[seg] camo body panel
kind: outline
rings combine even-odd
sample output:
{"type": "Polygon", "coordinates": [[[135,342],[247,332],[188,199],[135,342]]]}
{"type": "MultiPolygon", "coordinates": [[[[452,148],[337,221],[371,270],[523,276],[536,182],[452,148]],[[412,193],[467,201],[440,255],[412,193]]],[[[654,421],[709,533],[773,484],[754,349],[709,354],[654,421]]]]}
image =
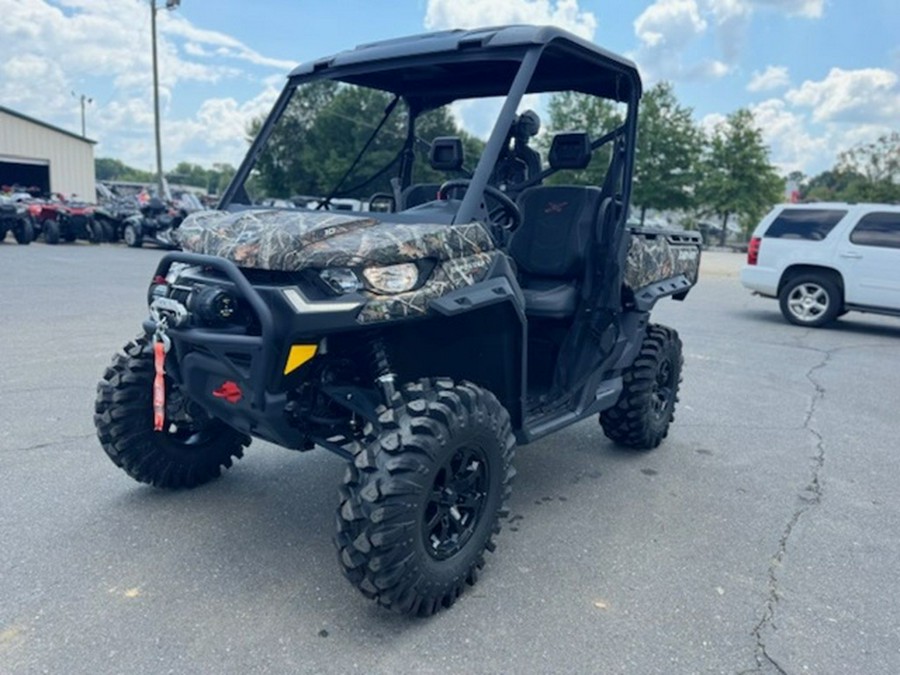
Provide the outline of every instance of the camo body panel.
{"type": "Polygon", "coordinates": [[[221,257],[230,260],[240,267],[283,271],[394,264],[432,257],[441,261],[472,256],[492,250],[493,244],[487,231],[478,223],[457,225],[435,224],[408,224],[384,222],[374,218],[328,212],[304,211],[256,210],[233,213],[209,211],[192,214],[181,225],[178,232],[179,242],[185,251],[221,257]]]}
{"type": "Polygon", "coordinates": [[[472,255],[467,257],[444,260],[436,266],[426,283],[419,289],[405,293],[393,295],[381,295],[369,292],[364,293],[370,301],[363,307],[357,318],[358,323],[366,324],[423,315],[427,313],[430,301],[441,297],[452,291],[473,285],[483,279],[499,253],[491,252],[472,255]]]}
{"type": "Polygon", "coordinates": [[[626,261],[625,278],[625,285],[632,290],[638,290],[652,283],[683,274],[693,284],[697,283],[700,258],[700,246],[689,244],[671,244],[663,234],[652,237],[642,234],[632,234],[626,261]]]}

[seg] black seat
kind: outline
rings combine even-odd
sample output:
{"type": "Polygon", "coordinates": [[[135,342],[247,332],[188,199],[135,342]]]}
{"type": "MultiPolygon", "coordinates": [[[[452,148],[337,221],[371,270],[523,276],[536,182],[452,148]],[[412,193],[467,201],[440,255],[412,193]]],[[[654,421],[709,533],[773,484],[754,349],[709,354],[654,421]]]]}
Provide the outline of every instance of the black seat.
{"type": "MultiPolygon", "coordinates": [[[[454,136],[436,137],[431,144],[429,155],[429,164],[433,170],[445,172],[456,172],[462,169],[464,161],[464,152],[461,138],[454,136]]],[[[399,210],[405,210],[432,201],[436,199],[440,184],[434,183],[422,183],[408,186],[401,194],[399,210]]]]}
{"type": "MultiPolygon", "coordinates": [[[[525,189],[517,200],[524,219],[510,240],[508,251],[517,264],[527,313],[531,317],[554,319],[564,319],[572,316],[577,309],[581,284],[585,271],[586,258],[594,236],[603,191],[596,187],[568,186],[541,186],[525,189]]],[[[553,168],[583,169],[590,161],[590,142],[586,133],[566,133],[555,136],[550,153],[550,163],[553,168]]]]}

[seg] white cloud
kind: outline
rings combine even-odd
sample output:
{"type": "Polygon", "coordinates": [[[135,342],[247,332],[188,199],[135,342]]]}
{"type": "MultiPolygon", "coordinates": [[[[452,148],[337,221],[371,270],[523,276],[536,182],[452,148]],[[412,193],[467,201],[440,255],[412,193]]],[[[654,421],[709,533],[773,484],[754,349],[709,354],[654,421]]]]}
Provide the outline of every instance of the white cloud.
{"type": "Polygon", "coordinates": [[[757,125],[770,149],[770,159],[784,175],[795,170],[803,170],[807,167],[828,164],[834,156],[828,135],[813,136],[810,132],[810,126],[805,116],[788,110],[784,101],[780,99],[771,99],[750,107],[757,125]]]}
{"type": "Polygon", "coordinates": [[[795,106],[812,108],[812,119],[817,122],[841,122],[894,125],[900,117],[900,88],[897,74],[885,69],[873,68],[854,70],[832,68],[825,79],[817,82],[807,80],[800,87],[787,92],[786,99],[795,106]]]}
{"type": "MultiPolygon", "coordinates": [[[[149,7],[145,0],[0,0],[0,100],[4,105],[72,131],[80,128],[80,107],[70,91],[84,92],[95,100],[87,109],[88,135],[98,140],[97,156],[115,156],[144,169],[153,165],[151,45],[149,7]]],[[[164,150],[167,167],[183,159],[182,152],[192,151],[191,161],[207,164],[216,161],[237,162],[246,146],[244,126],[251,116],[265,112],[274,99],[271,83],[250,94],[250,101],[220,98],[199,103],[196,113],[174,112],[187,84],[220,84],[240,78],[242,86],[249,79],[260,80],[260,70],[283,74],[297,64],[258,53],[230,35],[194,27],[181,13],[158,11],[160,93],[163,112],[164,150]]]]}
{"type": "Polygon", "coordinates": [[[730,16],[748,16],[758,9],[763,8],[771,9],[782,12],[790,16],[797,16],[805,18],[821,18],[824,13],[825,0],[705,0],[712,12],[720,19],[730,16]]]}
{"type": "Polygon", "coordinates": [[[787,66],[774,66],[770,65],[762,72],[754,71],[751,80],[745,89],[751,92],[757,92],[768,91],[784,87],[790,85],[790,78],[787,66]]]}
{"type": "Polygon", "coordinates": [[[592,12],[580,10],[578,0],[468,0],[464,2],[459,0],[428,0],[424,26],[430,30],[458,28],[473,28],[517,23],[543,25],[555,25],[591,41],[597,28],[597,20],[592,12]]]}
{"type": "Polygon", "coordinates": [[[805,18],[821,18],[824,13],[825,0],[747,0],[747,4],[751,4],[760,7],[768,7],[785,12],[790,16],[797,16],[805,18]]]}
{"type": "Polygon", "coordinates": [[[707,23],[700,15],[699,9],[695,0],[659,0],[650,6],[634,21],[635,34],[645,46],[652,48],[681,49],[707,30],[707,23]]]}
{"type": "Polygon", "coordinates": [[[635,33],[642,46],[633,56],[648,83],[652,83],[661,80],[686,81],[719,79],[730,71],[729,65],[719,60],[709,59],[692,64],[685,64],[683,55],[692,44],[706,33],[709,25],[702,15],[696,0],[658,0],[643,11],[634,22],[635,33]]]}
{"type": "Polygon", "coordinates": [[[805,18],[817,18],[823,16],[824,0],[656,0],[642,12],[634,22],[635,34],[640,43],[639,49],[632,55],[641,67],[650,83],[663,79],[682,81],[717,79],[733,71],[740,60],[751,19],[757,11],[770,10],[805,18]],[[721,57],[692,63],[687,56],[695,46],[707,40],[715,40],[721,57]]]}

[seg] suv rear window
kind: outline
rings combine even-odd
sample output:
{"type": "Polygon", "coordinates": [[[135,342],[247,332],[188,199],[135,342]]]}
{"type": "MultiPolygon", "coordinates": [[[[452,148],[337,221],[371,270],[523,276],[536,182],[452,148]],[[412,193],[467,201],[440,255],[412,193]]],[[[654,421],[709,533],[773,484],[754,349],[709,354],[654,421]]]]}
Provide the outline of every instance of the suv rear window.
{"type": "Polygon", "coordinates": [[[846,214],[847,210],[805,209],[785,209],[772,223],[764,234],[766,238],[802,239],[819,241],[824,239],[833,228],[846,214]]]}
{"type": "Polygon", "coordinates": [[[875,212],[869,214],[862,218],[850,235],[850,241],[856,245],[895,248],[900,248],[900,213],[875,212]]]}

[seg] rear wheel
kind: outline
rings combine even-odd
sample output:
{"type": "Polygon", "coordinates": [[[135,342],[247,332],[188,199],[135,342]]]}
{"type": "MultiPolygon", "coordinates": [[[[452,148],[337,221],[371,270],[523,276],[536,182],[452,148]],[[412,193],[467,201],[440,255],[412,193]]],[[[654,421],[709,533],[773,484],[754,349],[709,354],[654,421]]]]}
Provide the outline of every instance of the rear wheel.
{"type": "Polygon", "coordinates": [[[786,282],[779,295],[779,304],[783,315],[790,323],[808,327],[821,327],[833,321],[843,310],[842,294],[836,282],[827,276],[820,274],[804,274],[795,277],[786,282]]]}
{"type": "Polygon", "coordinates": [[[55,220],[46,220],[43,224],[43,231],[45,242],[48,244],[55,245],[59,243],[60,237],[60,228],[58,222],[55,220]]]}
{"type": "Polygon", "coordinates": [[[91,221],[86,225],[89,243],[96,244],[102,243],[105,240],[103,228],[100,222],[96,221],[91,221]]]}
{"type": "Polygon", "coordinates": [[[657,447],[666,436],[674,415],[683,364],[682,344],[676,330],[652,323],[648,328],[639,353],[634,362],[623,374],[623,390],[615,406],[600,414],[600,423],[607,437],[623,447],[640,450],[648,450],[657,447]]]}
{"type": "Polygon", "coordinates": [[[365,595],[398,612],[427,616],[452,605],[467,586],[475,583],[484,564],[484,550],[494,550],[492,536],[500,530],[499,519],[515,473],[512,464],[515,442],[508,413],[491,393],[473,384],[429,379],[404,387],[392,409],[383,409],[377,429],[369,428],[365,441],[360,443],[341,487],[335,540],[344,574],[365,595]]]}
{"type": "Polygon", "coordinates": [[[116,231],[114,226],[110,222],[103,220],[105,221],[100,221],[100,227],[102,228],[103,236],[103,240],[106,242],[116,242],[116,231]]]}
{"type": "Polygon", "coordinates": [[[185,397],[167,379],[167,428],[162,431],[153,431],[152,383],[155,375],[151,343],[143,336],[125,347],[124,354],[117,354],[98,385],[94,421],[102,447],[112,461],[137,481],[165,488],[192,488],[219,477],[222,467],[231,467],[234,458],[240,458],[250,439],[219,420],[208,415],[185,397]]]}

